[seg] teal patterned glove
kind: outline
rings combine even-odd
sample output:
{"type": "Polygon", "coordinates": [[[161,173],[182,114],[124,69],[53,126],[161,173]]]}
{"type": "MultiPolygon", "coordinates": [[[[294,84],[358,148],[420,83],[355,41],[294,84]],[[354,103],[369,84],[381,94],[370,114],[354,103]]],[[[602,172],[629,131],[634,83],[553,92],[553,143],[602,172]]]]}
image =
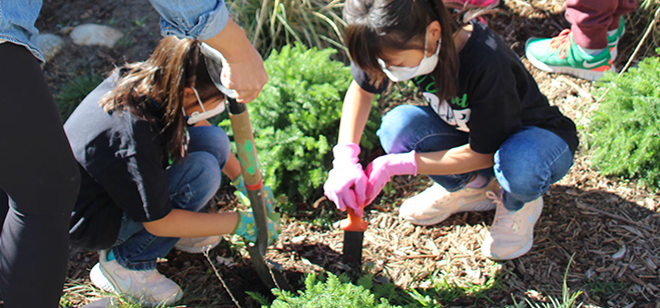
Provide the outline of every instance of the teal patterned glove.
{"type": "MultiPolygon", "coordinates": [[[[236,228],[232,234],[238,235],[242,237],[247,241],[256,242],[257,238],[257,229],[253,214],[252,212],[248,211],[237,211],[239,216],[236,228]]],[[[275,242],[281,232],[279,224],[267,217],[268,231],[268,245],[269,245],[275,242]]]]}
{"type": "MultiPolygon", "coordinates": [[[[279,215],[274,212],[274,206],[276,203],[272,189],[268,186],[264,185],[262,188],[264,196],[265,205],[267,209],[268,215],[271,219],[279,222],[279,215]]],[[[244,183],[242,176],[238,175],[240,176],[235,179],[230,183],[237,189],[235,193],[238,198],[242,204],[249,206],[252,204],[247,196],[247,190],[244,183]]]]}

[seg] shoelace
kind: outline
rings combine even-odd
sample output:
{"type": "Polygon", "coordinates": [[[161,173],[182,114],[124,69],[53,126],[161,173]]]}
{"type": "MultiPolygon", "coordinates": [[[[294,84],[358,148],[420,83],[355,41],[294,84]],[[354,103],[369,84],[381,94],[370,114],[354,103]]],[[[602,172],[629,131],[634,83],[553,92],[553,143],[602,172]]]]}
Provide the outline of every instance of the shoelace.
{"type": "Polygon", "coordinates": [[[503,207],[506,212],[498,211],[493,221],[492,226],[496,226],[501,221],[502,221],[501,225],[505,225],[507,229],[508,228],[517,231],[519,226],[514,219],[513,215],[509,215],[508,209],[504,208],[502,197],[504,191],[500,191],[500,195],[492,191],[487,191],[486,194],[487,198],[492,200],[495,204],[497,208],[503,207]]]}
{"type": "Polygon", "coordinates": [[[497,206],[503,206],[502,195],[501,197],[502,193],[498,194],[493,191],[487,191],[486,194],[487,198],[492,200],[495,204],[497,206]]]}
{"type": "Polygon", "coordinates": [[[560,59],[565,59],[570,48],[571,42],[571,35],[572,33],[570,29],[563,29],[559,35],[551,39],[549,46],[550,46],[551,52],[558,49],[558,55],[560,59]]]}

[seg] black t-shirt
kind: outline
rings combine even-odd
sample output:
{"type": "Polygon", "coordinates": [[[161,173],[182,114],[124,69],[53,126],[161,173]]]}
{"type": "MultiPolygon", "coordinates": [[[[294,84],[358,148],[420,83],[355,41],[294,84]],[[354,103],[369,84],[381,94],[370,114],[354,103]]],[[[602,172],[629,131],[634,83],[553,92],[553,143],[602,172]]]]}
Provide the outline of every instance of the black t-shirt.
{"type": "Polygon", "coordinates": [[[83,100],[64,125],[65,130],[75,157],[81,169],[82,176],[80,191],[72,215],[70,232],[72,243],[89,248],[107,248],[115,241],[118,233],[121,217],[124,213],[131,219],[138,222],[146,222],[158,220],[167,215],[172,209],[169,198],[166,170],[168,162],[164,138],[159,134],[161,126],[138,118],[127,111],[107,113],[98,104],[101,97],[113,89],[119,74],[115,73],[101,84],[83,100]]]}
{"type": "MultiPolygon", "coordinates": [[[[508,137],[526,126],[535,126],[551,131],[563,139],[574,153],[578,145],[577,133],[574,123],[562,114],[556,106],[550,106],[547,99],[539,90],[535,81],[514,52],[491,30],[481,23],[472,20],[473,30],[471,36],[459,54],[459,87],[457,96],[448,101],[441,101],[435,94],[434,77],[430,75],[414,77],[413,81],[422,93],[425,99],[442,120],[459,130],[469,133],[469,144],[474,151],[485,154],[495,153],[508,137]]],[[[372,93],[381,93],[388,86],[386,82],[378,88],[372,85],[368,74],[353,64],[351,68],[353,77],[363,90],[372,93]]]]}

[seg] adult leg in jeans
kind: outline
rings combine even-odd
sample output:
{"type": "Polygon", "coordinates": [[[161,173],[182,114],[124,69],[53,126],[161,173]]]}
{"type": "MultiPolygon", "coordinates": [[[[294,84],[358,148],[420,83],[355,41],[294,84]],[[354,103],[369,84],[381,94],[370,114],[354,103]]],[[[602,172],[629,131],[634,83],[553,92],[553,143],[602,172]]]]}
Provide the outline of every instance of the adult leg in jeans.
{"type": "MultiPolygon", "coordinates": [[[[221,182],[221,172],[229,154],[229,140],[225,133],[218,127],[194,127],[189,129],[190,136],[189,153],[188,157],[183,160],[172,165],[168,170],[168,175],[170,199],[174,207],[194,211],[200,211],[217,191],[221,182]]],[[[123,243],[113,248],[114,255],[121,265],[132,270],[150,270],[155,268],[157,258],[166,256],[180,238],[171,238],[157,237],[148,233],[140,223],[124,218],[118,239],[123,243]]]]}
{"type": "Polygon", "coordinates": [[[65,278],[69,247],[68,234],[70,214],[77,196],[79,185],[79,171],[65,135],[60,118],[38,62],[30,52],[24,47],[9,43],[0,44],[0,132],[0,187],[7,194],[0,198],[1,212],[5,212],[0,240],[0,293],[7,307],[57,307],[65,278]]]}

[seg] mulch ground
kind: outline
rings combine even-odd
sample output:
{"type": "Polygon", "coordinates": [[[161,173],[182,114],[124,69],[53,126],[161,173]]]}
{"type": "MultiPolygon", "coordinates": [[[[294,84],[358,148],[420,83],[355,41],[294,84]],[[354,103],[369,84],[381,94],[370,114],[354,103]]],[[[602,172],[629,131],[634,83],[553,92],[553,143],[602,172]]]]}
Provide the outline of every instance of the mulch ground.
{"type": "MultiPolygon", "coordinates": [[[[367,207],[366,218],[371,224],[364,237],[363,264],[367,265],[365,272],[373,274],[377,283],[393,282],[400,289],[433,288],[433,279],[440,277],[449,285],[495,285],[440,305],[454,307],[504,307],[525,299],[548,302],[548,296],[561,297],[564,274],[572,258],[566,281],[571,290],[585,292],[578,299],[588,307],[660,307],[660,196],[628,182],[600,176],[590,167],[588,153],[581,149],[570,172],[544,195],[545,207],[535,230],[535,243],[528,254],[512,261],[494,262],[484,257],[478,249],[495,214],[491,212],[457,214],[437,225],[428,227],[415,226],[398,218],[398,206],[402,201],[426,188],[430,183],[426,177],[397,177],[393,180],[395,192],[382,198],[377,206],[367,207]]],[[[226,240],[208,255],[229,290],[225,289],[204,256],[172,251],[159,266],[160,271],[184,287],[186,295],[183,301],[186,307],[235,307],[228,290],[243,307],[258,307],[258,303],[246,295],[246,291],[269,294],[254,271],[246,252],[226,240]]],[[[280,264],[287,279],[292,286],[299,288],[306,273],[328,271],[341,274],[348,268],[341,261],[343,231],[315,226],[302,220],[287,219],[278,243],[270,248],[266,257],[280,264]]],[[[509,43],[514,51],[522,56],[526,39],[531,36],[551,37],[569,25],[563,18],[563,0],[507,0],[500,6],[501,12],[489,18],[489,25],[509,43]]],[[[583,119],[598,106],[590,93],[593,83],[567,76],[553,75],[538,71],[523,59],[545,95],[580,126],[589,125],[583,119]]],[[[96,252],[71,249],[66,295],[73,308],[99,297],[98,291],[89,286],[89,269],[98,261],[96,252]]],[[[617,66],[621,68],[630,55],[646,24],[630,25],[621,42],[617,66]]],[[[47,67],[49,80],[56,82],[72,74],[65,69],[67,63],[74,63],[86,49],[81,47],[68,57],[47,67]]],[[[214,201],[219,207],[231,208],[237,205],[229,187],[224,187],[214,201]]],[[[104,67],[122,57],[118,51],[96,52],[93,58],[104,67]]],[[[45,1],[46,13],[54,18],[68,8],[55,1],[45,1]]],[[[130,31],[146,36],[157,26],[157,16],[149,16],[147,29],[137,28],[130,31]]],[[[135,57],[142,56],[154,43],[153,38],[137,49],[135,57]]],[[[329,202],[319,200],[316,212],[333,210],[329,202]]],[[[102,15],[112,11],[94,11],[90,8],[74,14],[102,15]]],[[[112,8],[131,11],[130,3],[121,1],[112,8]]],[[[42,27],[54,26],[55,21],[45,20],[42,27]]],[[[130,13],[139,18],[141,8],[130,13]]]]}

